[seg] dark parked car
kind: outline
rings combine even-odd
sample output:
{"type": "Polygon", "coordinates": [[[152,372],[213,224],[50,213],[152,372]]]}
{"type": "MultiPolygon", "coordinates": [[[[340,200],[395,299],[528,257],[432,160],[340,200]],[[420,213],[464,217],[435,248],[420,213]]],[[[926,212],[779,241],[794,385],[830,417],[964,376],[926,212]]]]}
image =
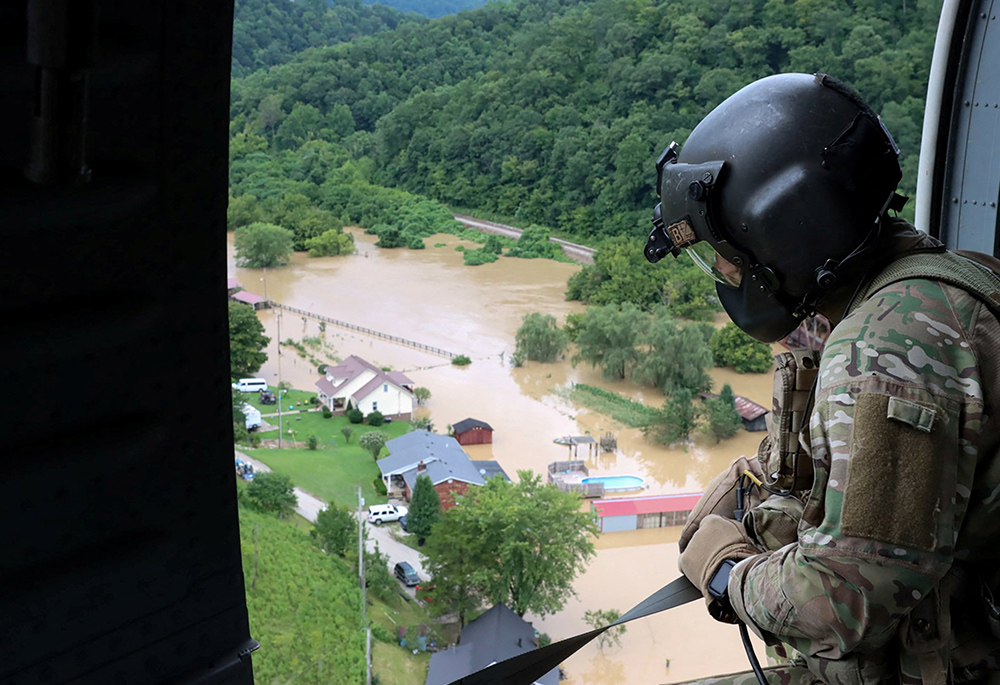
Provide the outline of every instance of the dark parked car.
{"type": "Polygon", "coordinates": [[[416,586],[420,581],[418,574],[408,562],[403,561],[396,564],[394,568],[394,575],[398,580],[408,587],[416,586]]]}
{"type": "Polygon", "coordinates": [[[408,532],[407,525],[407,518],[408,517],[404,516],[399,519],[399,523],[401,528],[404,532],[408,532]]]}
{"type": "Polygon", "coordinates": [[[259,397],[261,404],[268,405],[272,405],[276,404],[276,397],[274,393],[265,392],[261,392],[259,397]]]}

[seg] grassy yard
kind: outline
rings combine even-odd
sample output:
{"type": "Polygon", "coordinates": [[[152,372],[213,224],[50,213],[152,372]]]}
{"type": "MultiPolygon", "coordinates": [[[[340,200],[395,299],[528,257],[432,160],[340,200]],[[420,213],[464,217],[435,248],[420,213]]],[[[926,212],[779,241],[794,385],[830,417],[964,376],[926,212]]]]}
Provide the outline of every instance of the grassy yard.
{"type": "MultiPolygon", "coordinates": [[[[309,404],[309,398],[317,395],[316,391],[290,390],[285,393],[282,411],[287,412],[290,406],[295,410],[312,407],[314,405],[309,404]]],[[[276,405],[265,405],[260,402],[258,392],[252,393],[241,393],[244,401],[249,404],[260,410],[262,414],[276,413],[278,409],[276,405]]],[[[268,391],[277,395],[277,388],[274,386],[268,386],[268,391]]]]}
{"type": "MultiPolygon", "coordinates": [[[[387,434],[390,440],[410,431],[409,421],[394,421],[376,428],[363,424],[351,424],[344,415],[324,419],[322,412],[302,412],[298,411],[282,415],[282,426],[284,437],[296,441],[303,442],[311,435],[316,435],[321,449],[326,449],[358,446],[358,439],[361,434],[373,430],[379,430],[387,434]],[[341,430],[343,426],[352,426],[353,432],[348,443],[341,430]]],[[[273,430],[257,433],[262,440],[277,439],[279,431],[273,430]]],[[[277,417],[271,417],[265,420],[272,425],[277,426],[277,417]]]]}

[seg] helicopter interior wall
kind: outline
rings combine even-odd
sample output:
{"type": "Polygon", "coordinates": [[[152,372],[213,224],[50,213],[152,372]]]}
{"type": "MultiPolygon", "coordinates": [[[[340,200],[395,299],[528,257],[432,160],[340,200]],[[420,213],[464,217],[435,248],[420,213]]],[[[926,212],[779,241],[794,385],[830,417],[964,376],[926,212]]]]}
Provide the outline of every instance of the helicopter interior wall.
{"type": "Polygon", "coordinates": [[[175,682],[252,683],[249,634],[239,540],[231,426],[224,240],[227,193],[229,82],[233,3],[197,0],[28,0],[0,3],[0,249],[0,378],[4,424],[0,508],[0,683],[136,683],[175,682]],[[32,155],[32,121],[34,114],[56,115],[61,132],[73,127],[67,103],[38,98],[36,89],[49,77],[65,78],[72,67],[90,66],[85,146],[92,179],[41,186],[24,180],[32,155]],[[73,6],[62,42],[51,40],[68,6],[73,6]],[[29,37],[29,14],[52,22],[29,37]]]}
{"type": "Polygon", "coordinates": [[[958,3],[952,48],[947,54],[947,68],[942,70],[944,98],[937,130],[937,158],[943,162],[936,165],[932,217],[938,217],[938,225],[931,228],[951,249],[967,249],[1000,256],[1000,89],[1000,0],[971,0],[958,3]]]}

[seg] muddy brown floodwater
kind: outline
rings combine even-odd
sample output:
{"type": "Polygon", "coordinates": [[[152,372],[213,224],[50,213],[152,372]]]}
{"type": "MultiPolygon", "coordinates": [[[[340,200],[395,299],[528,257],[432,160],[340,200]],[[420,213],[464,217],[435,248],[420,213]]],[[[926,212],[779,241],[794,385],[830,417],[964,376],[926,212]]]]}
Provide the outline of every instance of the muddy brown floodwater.
{"type": "MultiPolygon", "coordinates": [[[[584,311],[580,303],[564,301],[565,282],[580,266],[551,261],[508,258],[477,267],[466,267],[456,246],[465,242],[451,235],[431,236],[424,251],[373,248],[374,237],[353,230],[359,253],[348,257],[310,258],[298,252],[287,266],[265,270],[236,268],[230,233],[228,271],[249,291],[265,295],[280,303],[472,357],[473,363],[461,369],[440,356],[363,335],[329,324],[322,333],[318,321],[287,312],[280,315],[281,340],[318,337],[324,342],[314,356],[325,363],[356,354],[376,364],[403,371],[433,396],[417,413],[431,416],[438,431],[469,416],[488,422],[494,429],[494,444],[466,448],[473,459],[496,459],[512,478],[523,468],[545,475],[548,463],[567,458],[567,448],[551,442],[558,436],[615,433],[619,450],[586,459],[592,475],[638,475],[646,480],[645,494],[698,492],[736,456],[753,454],[762,434],[742,431],[734,438],[716,445],[699,437],[689,445],[671,448],[646,441],[640,432],[571,403],[555,391],[577,381],[599,386],[657,406],[664,400],[658,391],[628,383],[609,383],[587,365],[526,363],[521,369],[509,366],[516,331],[524,315],[534,310],[553,315],[562,322],[568,313],[584,311]]],[[[587,646],[563,664],[570,685],[652,684],[673,682],[748,669],[737,629],[711,620],[700,601],[630,624],[618,647],[587,646]]],[[[588,629],[582,618],[587,609],[628,609],[677,576],[678,527],[603,534],[595,543],[597,553],[573,587],[577,594],[560,613],[542,618],[526,616],[555,641],[588,629]]],[[[770,374],[741,375],[717,369],[712,373],[717,388],[728,382],[737,393],[769,406],[770,374]]],[[[302,389],[313,389],[318,376],[315,365],[285,347],[280,357],[281,378],[302,389]]],[[[278,383],[277,309],[258,313],[272,340],[261,376],[278,383]]]]}

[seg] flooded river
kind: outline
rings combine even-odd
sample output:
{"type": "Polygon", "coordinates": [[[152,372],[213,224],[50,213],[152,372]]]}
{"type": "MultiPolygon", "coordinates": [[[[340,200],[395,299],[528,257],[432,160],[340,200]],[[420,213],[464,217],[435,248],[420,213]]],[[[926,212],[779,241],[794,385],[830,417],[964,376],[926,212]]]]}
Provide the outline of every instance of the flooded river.
{"type": "MultiPolygon", "coordinates": [[[[277,328],[282,340],[320,336],[324,346],[313,355],[327,363],[354,353],[377,365],[405,372],[417,385],[429,388],[433,397],[417,413],[430,415],[438,431],[469,416],[488,422],[494,429],[494,444],[466,448],[473,459],[496,459],[513,479],[521,468],[545,474],[548,463],[567,458],[567,448],[551,442],[558,436],[615,433],[618,452],[588,457],[580,451],[593,475],[638,475],[646,480],[645,494],[698,492],[737,455],[753,453],[762,434],[742,431],[733,439],[716,445],[700,436],[690,445],[673,449],[646,441],[640,432],[573,404],[556,391],[575,381],[600,386],[657,406],[664,400],[656,390],[627,383],[608,383],[589,365],[572,366],[568,361],[511,368],[509,360],[523,315],[535,310],[554,315],[561,323],[568,313],[583,311],[582,304],[564,301],[565,280],[580,266],[550,261],[504,258],[491,264],[467,268],[455,247],[464,242],[451,235],[431,236],[424,251],[373,248],[375,237],[354,232],[359,254],[347,257],[311,258],[296,253],[288,266],[265,270],[237,268],[229,244],[229,275],[237,277],[246,289],[291,306],[471,357],[474,363],[464,368],[452,366],[447,358],[366,336],[328,324],[323,333],[317,320],[267,309],[259,314],[272,340],[261,376],[278,383],[277,328]]],[[[748,668],[736,628],[714,622],[699,602],[630,624],[618,647],[587,646],[563,664],[571,685],[649,684],[673,682],[748,668]]],[[[556,640],[587,629],[582,616],[587,609],[627,609],[677,576],[677,541],[679,527],[604,534],[596,543],[597,554],[574,585],[577,594],[558,615],[527,619],[556,640]]],[[[771,375],[741,375],[717,369],[712,372],[717,389],[729,382],[736,393],[769,405],[771,375]]],[[[280,377],[301,389],[312,389],[318,377],[315,366],[286,347],[280,357],[280,377]]]]}

